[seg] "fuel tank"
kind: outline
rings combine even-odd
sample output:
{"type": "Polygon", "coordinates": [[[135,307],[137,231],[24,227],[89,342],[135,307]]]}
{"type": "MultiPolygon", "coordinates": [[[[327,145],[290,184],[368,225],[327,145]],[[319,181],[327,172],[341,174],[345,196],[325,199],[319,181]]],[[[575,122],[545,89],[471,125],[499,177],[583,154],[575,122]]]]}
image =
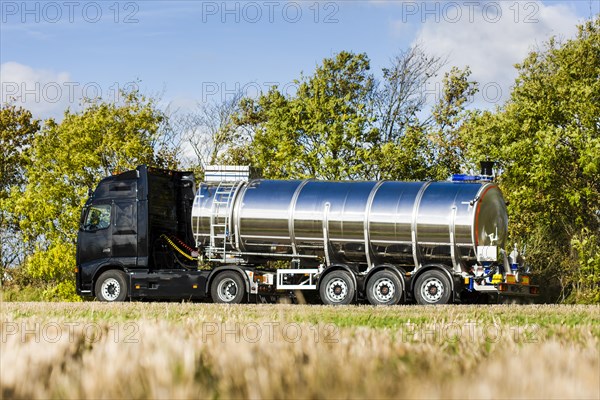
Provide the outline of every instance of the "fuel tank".
{"type": "Polygon", "coordinates": [[[260,180],[234,183],[203,183],[198,189],[192,212],[192,225],[197,246],[211,250],[217,248],[249,258],[259,255],[263,258],[318,257],[330,264],[335,262],[365,264],[369,266],[387,263],[417,267],[429,263],[440,263],[465,266],[475,262],[477,246],[495,245],[503,248],[506,242],[508,219],[505,201],[497,185],[491,182],[406,182],[390,181],[368,182],[338,182],[307,180],[260,180]]]}

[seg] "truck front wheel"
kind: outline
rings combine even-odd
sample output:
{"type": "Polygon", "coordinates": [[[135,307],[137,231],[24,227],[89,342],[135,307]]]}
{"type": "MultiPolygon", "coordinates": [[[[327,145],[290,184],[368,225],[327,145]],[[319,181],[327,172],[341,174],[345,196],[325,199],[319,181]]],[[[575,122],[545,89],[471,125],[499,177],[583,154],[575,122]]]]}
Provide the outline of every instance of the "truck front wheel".
{"type": "Polygon", "coordinates": [[[244,283],[239,273],[232,271],[227,271],[218,274],[211,284],[211,297],[215,303],[238,304],[242,302],[244,297],[245,289],[244,283]]]}
{"type": "Polygon", "coordinates": [[[120,302],[126,300],[128,289],[126,280],[126,276],[121,270],[110,270],[101,274],[96,282],[95,289],[96,298],[100,301],[109,302],[120,302]]]}

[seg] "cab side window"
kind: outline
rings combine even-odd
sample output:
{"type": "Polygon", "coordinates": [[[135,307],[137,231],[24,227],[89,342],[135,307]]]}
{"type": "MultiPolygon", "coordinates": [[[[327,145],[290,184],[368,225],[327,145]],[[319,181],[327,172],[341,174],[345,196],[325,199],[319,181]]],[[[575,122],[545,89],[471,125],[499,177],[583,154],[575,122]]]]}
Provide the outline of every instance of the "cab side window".
{"type": "Polygon", "coordinates": [[[105,205],[96,205],[89,207],[86,219],[84,225],[84,230],[89,231],[93,231],[107,228],[110,226],[111,216],[111,204],[105,205]]]}
{"type": "Polygon", "coordinates": [[[116,202],[115,205],[115,233],[120,234],[135,234],[136,223],[134,217],[134,204],[130,202],[126,203],[122,202],[116,202]]]}

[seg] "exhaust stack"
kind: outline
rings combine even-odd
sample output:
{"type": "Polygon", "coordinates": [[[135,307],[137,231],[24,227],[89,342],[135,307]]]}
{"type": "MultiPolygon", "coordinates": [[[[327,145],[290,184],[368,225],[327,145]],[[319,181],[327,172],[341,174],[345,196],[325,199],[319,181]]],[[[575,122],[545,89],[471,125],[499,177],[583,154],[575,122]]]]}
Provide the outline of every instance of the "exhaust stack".
{"type": "Polygon", "coordinates": [[[495,161],[491,161],[487,160],[489,161],[481,161],[480,164],[480,172],[481,176],[488,177],[494,177],[494,173],[493,170],[494,166],[496,163],[495,161]]]}

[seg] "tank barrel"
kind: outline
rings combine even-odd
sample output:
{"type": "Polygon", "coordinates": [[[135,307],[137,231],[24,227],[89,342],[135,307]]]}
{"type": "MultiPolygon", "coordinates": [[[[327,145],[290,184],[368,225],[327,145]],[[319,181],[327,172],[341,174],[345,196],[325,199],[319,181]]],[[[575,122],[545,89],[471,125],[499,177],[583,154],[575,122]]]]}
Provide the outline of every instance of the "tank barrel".
{"type": "Polygon", "coordinates": [[[205,182],[200,186],[194,203],[192,225],[198,246],[217,247],[224,253],[229,252],[245,259],[306,259],[315,264],[320,259],[327,263],[356,263],[367,269],[387,263],[417,268],[426,263],[442,263],[450,266],[458,273],[464,265],[476,263],[476,246],[496,245],[503,247],[507,235],[508,221],[505,202],[497,185],[488,180],[444,182],[332,182],[309,180],[290,180],[284,181],[259,179],[242,182],[232,187],[225,202],[221,199],[222,186],[215,182],[205,182]],[[494,244],[489,238],[494,233],[494,244]]]}

